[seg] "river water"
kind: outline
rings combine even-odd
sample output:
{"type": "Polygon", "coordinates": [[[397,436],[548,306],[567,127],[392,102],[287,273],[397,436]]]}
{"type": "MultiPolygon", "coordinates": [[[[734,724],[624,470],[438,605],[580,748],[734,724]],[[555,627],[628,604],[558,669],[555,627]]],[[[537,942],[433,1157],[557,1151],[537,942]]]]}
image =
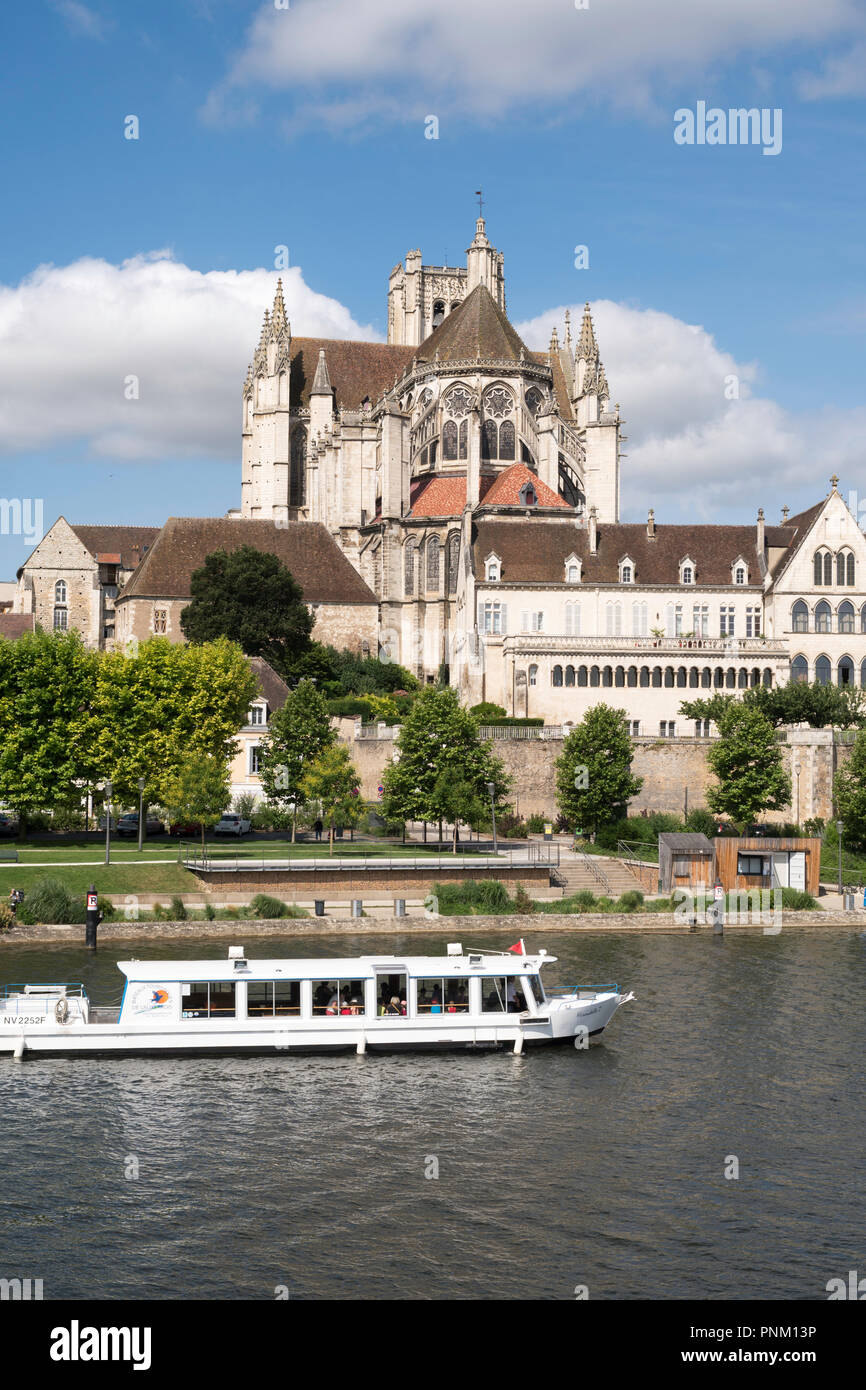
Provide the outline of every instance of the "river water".
{"type": "MultiPolygon", "coordinates": [[[[0,1276],[43,1278],[45,1298],[272,1299],[280,1285],[292,1299],[572,1299],[583,1284],[591,1299],[706,1298],[826,1299],[826,1281],[866,1267],[863,1137],[866,1090],[866,936],[845,930],[767,935],[566,936],[540,929],[527,945],[558,955],[543,977],[549,983],[617,983],[637,993],[589,1052],[563,1047],[511,1054],[171,1059],[34,1059],[0,1062],[2,1217],[0,1224],[0,1276]]],[[[82,979],[95,1003],[120,1000],[117,956],[225,958],[227,942],[187,941],[102,947],[96,959],[63,946],[1,951],[0,981],[82,979]]],[[[251,956],[444,952],[444,937],[342,936],[249,942],[251,956]]]]}

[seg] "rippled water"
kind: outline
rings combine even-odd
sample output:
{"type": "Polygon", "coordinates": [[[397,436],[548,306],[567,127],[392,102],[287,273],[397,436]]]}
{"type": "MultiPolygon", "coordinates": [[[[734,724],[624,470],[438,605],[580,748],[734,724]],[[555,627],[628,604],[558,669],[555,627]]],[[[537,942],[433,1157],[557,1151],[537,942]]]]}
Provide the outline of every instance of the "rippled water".
{"type": "MultiPolygon", "coordinates": [[[[560,957],[544,974],[548,983],[617,980],[639,996],[617,1014],[601,1045],[582,1053],[567,1047],[508,1055],[40,1060],[0,1061],[1,1276],[43,1278],[46,1298],[273,1298],[276,1285],[286,1285],[292,1298],[573,1298],[576,1284],[588,1284],[591,1298],[826,1298],[826,1280],[866,1265],[863,1176],[866,938],[853,932],[578,938],[539,931],[532,939],[560,957]],[[739,1158],[739,1180],[723,1176],[728,1154],[739,1158]],[[129,1156],[138,1159],[139,1177],[124,1177],[129,1156]],[[431,1156],[438,1160],[439,1179],[424,1178],[431,1156]]],[[[84,979],[96,1003],[120,999],[114,949],[103,947],[94,962],[82,951],[45,947],[0,953],[0,980],[84,979]]],[[[409,949],[408,938],[344,937],[309,942],[256,940],[250,954],[344,955],[409,949]]],[[[124,948],[120,955],[225,957],[226,942],[186,942],[124,948]]],[[[444,951],[443,937],[415,938],[413,953],[444,951]]]]}

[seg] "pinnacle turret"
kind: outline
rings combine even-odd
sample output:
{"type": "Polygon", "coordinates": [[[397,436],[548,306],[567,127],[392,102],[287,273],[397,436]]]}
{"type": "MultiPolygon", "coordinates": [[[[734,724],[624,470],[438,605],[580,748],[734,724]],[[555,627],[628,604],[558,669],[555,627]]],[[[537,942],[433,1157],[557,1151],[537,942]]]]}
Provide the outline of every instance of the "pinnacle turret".
{"type": "Polygon", "coordinates": [[[589,303],[587,302],[584,307],[584,312],[576,352],[576,358],[588,360],[598,355],[598,346],[596,341],[589,303]]]}
{"type": "Polygon", "coordinates": [[[271,318],[272,329],[275,334],[278,333],[287,326],[286,312],[283,297],[282,282],[281,278],[278,278],[274,301],[273,310],[271,318]]]}
{"type": "Polygon", "coordinates": [[[318,361],[310,396],[325,395],[329,396],[333,393],[329,375],[324,348],[320,348],[318,361]]]}

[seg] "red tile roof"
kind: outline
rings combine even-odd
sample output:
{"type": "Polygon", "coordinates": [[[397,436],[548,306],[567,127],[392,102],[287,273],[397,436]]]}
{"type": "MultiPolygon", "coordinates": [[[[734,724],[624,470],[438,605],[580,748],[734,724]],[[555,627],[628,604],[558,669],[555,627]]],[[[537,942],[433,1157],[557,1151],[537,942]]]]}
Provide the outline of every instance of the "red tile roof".
{"type": "Polygon", "coordinates": [[[499,474],[483,494],[482,506],[509,506],[525,508],[527,504],[520,501],[520,490],[527,482],[535,489],[538,506],[543,508],[550,507],[572,510],[564,499],[550,488],[523,463],[516,463],[499,474]]]}
{"type": "Polygon", "coordinates": [[[409,516],[413,518],[428,517],[455,517],[461,515],[466,503],[467,484],[465,476],[432,476],[415,480],[410,491],[410,509],[409,516]]]}

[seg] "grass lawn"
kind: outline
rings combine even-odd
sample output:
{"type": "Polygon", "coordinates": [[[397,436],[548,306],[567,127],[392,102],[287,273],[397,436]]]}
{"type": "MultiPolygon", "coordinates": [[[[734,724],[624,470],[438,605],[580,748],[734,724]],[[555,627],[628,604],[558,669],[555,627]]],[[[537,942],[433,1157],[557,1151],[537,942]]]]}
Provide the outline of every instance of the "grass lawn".
{"type": "Polygon", "coordinates": [[[200,891],[200,884],[193,874],[173,861],[165,864],[147,865],[120,864],[65,867],[45,863],[45,876],[29,868],[23,872],[15,866],[0,867],[0,899],[7,899],[12,888],[21,888],[25,893],[43,876],[60,879],[72,893],[83,897],[91,883],[95,885],[97,892],[116,894],[157,893],[188,893],[200,891]]]}
{"type": "MultiPolygon", "coordinates": [[[[328,840],[292,843],[287,840],[267,840],[255,841],[222,838],[206,842],[208,858],[271,859],[328,857],[328,840]]],[[[11,848],[17,850],[20,864],[82,863],[104,866],[104,846],[97,843],[65,845],[33,845],[7,841],[0,843],[0,849],[11,848]]],[[[333,857],[418,857],[428,853],[435,857],[439,853],[421,844],[350,840],[334,841],[333,857]]],[[[111,863],[135,864],[155,858],[169,863],[177,861],[180,847],[177,840],[170,842],[145,842],[141,853],[124,841],[111,841],[111,863]]],[[[201,841],[183,840],[184,852],[201,852],[201,841]]],[[[469,850],[460,845],[460,851],[472,854],[487,853],[476,849],[469,850]]],[[[443,849],[443,855],[451,852],[443,849]]]]}

